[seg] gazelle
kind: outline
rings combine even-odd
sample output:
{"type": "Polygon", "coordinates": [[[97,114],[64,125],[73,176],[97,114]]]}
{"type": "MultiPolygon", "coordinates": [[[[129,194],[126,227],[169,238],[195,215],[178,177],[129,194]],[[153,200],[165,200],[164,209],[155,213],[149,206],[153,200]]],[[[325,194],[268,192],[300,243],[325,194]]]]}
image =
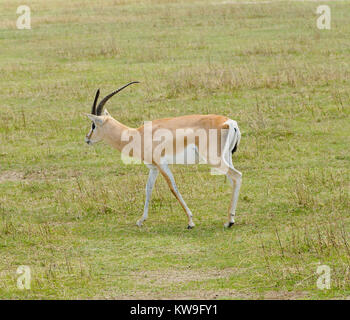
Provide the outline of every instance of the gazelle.
{"type": "Polygon", "coordinates": [[[143,215],[137,222],[138,227],[147,219],[149,206],[152,190],[159,172],[165,179],[170,189],[188,216],[188,229],[193,228],[192,213],[186,204],[177,187],[172,173],[169,168],[168,164],[175,163],[178,156],[186,154],[191,150],[195,150],[196,162],[200,159],[214,168],[221,173],[226,175],[233,188],[227,221],[224,227],[231,227],[234,223],[235,214],[242,178],[242,173],[235,169],[232,163],[232,154],[236,151],[240,141],[241,135],[236,121],[220,115],[191,115],[155,120],[138,128],[130,128],[111,117],[107,110],[103,110],[105,103],[118,92],[130,85],[139,82],[130,82],[103,98],[97,106],[100,90],[97,90],[93,104],[91,114],[86,114],[92,122],[91,130],[86,136],[85,140],[87,144],[91,145],[102,140],[118,150],[123,154],[137,159],[147,165],[149,169],[149,174],[146,186],[146,196],[143,215]],[[136,137],[140,138],[138,148],[131,149],[126,147],[131,143],[124,137],[136,137]],[[147,140],[146,135],[152,140],[150,144],[147,140]],[[216,149],[211,148],[210,143],[215,145],[216,149]]]}

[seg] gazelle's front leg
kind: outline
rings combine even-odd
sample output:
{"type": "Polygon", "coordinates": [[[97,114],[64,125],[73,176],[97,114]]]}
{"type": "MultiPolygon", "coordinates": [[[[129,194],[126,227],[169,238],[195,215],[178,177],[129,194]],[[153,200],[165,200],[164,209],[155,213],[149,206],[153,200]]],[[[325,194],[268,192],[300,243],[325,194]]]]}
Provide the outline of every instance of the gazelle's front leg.
{"type": "Polygon", "coordinates": [[[148,165],[148,166],[150,169],[148,179],[146,186],[146,197],[144,206],[144,210],[143,215],[140,220],[138,220],[136,224],[139,226],[141,226],[144,220],[145,221],[146,220],[148,216],[149,204],[151,198],[153,187],[154,185],[159,172],[156,166],[152,165],[148,165]]]}
{"type": "Polygon", "coordinates": [[[170,189],[181,205],[186,213],[188,217],[188,229],[192,229],[195,225],[192,220],[193,215],[183,199],[180,193],[177,188],[173,175],[169,168],[167,164],[162,164],[157,167],[167,182],[170,189]]]}

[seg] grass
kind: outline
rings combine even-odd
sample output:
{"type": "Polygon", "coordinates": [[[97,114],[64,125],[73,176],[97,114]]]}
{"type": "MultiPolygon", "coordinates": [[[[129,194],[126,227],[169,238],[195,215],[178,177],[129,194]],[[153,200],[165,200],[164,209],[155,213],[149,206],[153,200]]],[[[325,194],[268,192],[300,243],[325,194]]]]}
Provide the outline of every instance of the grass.
{"type": "Polygon", "coordinates": [[[332,30],[316,29],[316,2],[274,2],[261,4],[227,3],[216,1],[130,1],[104,0],[95,4],[90,1],[76,0],[63,5],[57,0],[31,0],[32,30],[16,30],[16,9],[22,2],[0,0],[0,140],[0,298],[5,299],[65,299],[180,298],[227,299],[268,298],[315,299],[346,298],[350,296],[349,182],[350,28],[350,3],[343,1],[329,1],[332,17],[332,30]],[[195,230],[186,230],[186,216],[163,180],[158,178],[151,203],[149,219],[140,230],[134,223],[142,215],[147,169],[140,165],[123,165],[118,152],[102,144],[90,149],[83,141],[90,124],[83,113],[89,112],[95,91],[100,86],[103,95],[133,79],[142,83],[126,90],[108,103],[109,112],[121,122],[137,128],[145,120],[196,113],[213,113],[225,115],[238,121],[243,136],[240,147],[233,160],[236,167],[244,173],[235,226],[229,230],[223,229],[230,197],[231,188],[223,176],[211,176],[206,166],[174,166],[173,171],[181,192],[194,214],[195,230]],[[18,290],[16,284],[18,265],[30,265],[32,275],[31,290],[18,290]],[[316,287],[317,268],[321,263],[331,267],[331,290],[321,290],[316,287]]]}

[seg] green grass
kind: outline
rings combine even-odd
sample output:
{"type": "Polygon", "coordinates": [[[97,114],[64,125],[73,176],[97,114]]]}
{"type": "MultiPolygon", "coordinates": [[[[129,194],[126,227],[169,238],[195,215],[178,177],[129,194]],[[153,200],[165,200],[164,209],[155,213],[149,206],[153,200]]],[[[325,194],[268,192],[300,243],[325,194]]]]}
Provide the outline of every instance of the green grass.
{"type": "Polygon", "coordinates": [[[105,0],[94,4],[90,1],[76,0],[63,4],[56,0],[31,0],[32,30],[16,30],[16,8],[23,2],[0,0],[0,298],[6,299],[203,298],[207,299],[286,298],[308,299],[327,298],[345,298],[350,296],[350,240],[349,236],[350,126],[350,4],[344,1],[329,1],[332,17],[332,30],[317,30],[316,2],[274,2],[267,4],[223,4],[218,1],[129,1],[105,0]],[[157,181],[147,222],[140,230],[134,223],[142,215],[147,169],[142,165],[123,165],[118,152],[101,143],[91,149],[83,142],[90,125],[83,113],[89,112],[96,88],[101,88],[103,95],[131,80],[140,80],[141,84],[127,89],[108,102],[108,110],[117,120],[136,128],[145,120],[196,113],[213,113],[225,115],[238,121],[242,134],[241,146],[232,160],[244,176],[237,212],[236,225],[230,230],[224,229],[231,190],[224,176],[211,176],[207,166],[175,166],[173,170],[180,191],[194,214],[195,230],[186,230],[186,216],[160,176],[157,181]],[[331,266],[331,290],[321,290],[316,287],[316,268],[320,263],[331,266]],[[32,272],[31,290],[19,290],[16,286],[18,265],[29,265],[32,272]]]}

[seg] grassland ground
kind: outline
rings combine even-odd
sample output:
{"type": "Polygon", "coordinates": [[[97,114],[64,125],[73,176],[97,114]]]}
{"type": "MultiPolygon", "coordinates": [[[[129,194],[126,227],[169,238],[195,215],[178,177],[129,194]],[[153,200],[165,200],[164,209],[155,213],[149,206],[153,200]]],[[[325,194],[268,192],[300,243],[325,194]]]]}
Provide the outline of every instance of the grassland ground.
{"type": "Polygon", "coordinates": [[[78,0],[63,3],[57,0],[31,0],[32,30],[16,30],[16,9],[23,1],[0,1],[0,298],[13,299],[113,299],[136,298],[242,299],[255,298],[287,299],[346,298],[350,296],[349,182],[350,168],[349,139],[350,71],[350,3],[346,1],[325,1],[331,8],[331,30],[319,30],[316,26],[318,2],[271,1],[259,3],[207,1],[105,0],[97,2],[78,0]],[[196,113],[222,114],[238,121],[242,134],[241,145],[232,162],[244,174],[235,227],[224,230],[231,190],[224,176],[211,176],[207,166],[174,166],[173,171],[180,191],[193,212],[196,228],[187,231],[185,215],[161,177],[156,182],[148,220],[141,229],[134,224],[142,214],[147,170],[144,166],[124,165],[118,152],[102,144],[90,148],[83,142],[90,125],[83,113],[89,112],[95,91],[99,87],[104,95],[131,80],[139,80],[142,84],[125,90],[108,103],[108,111],[119,121],[133,127],[141,125],[145,120],[196,113]],[[31,290],[18,290],[16,269],[20,264],[31,267],[31,290]],[[331,289],[322,291],[316,287],[318,265],[328,265],[331,269],[331,289]]]}

